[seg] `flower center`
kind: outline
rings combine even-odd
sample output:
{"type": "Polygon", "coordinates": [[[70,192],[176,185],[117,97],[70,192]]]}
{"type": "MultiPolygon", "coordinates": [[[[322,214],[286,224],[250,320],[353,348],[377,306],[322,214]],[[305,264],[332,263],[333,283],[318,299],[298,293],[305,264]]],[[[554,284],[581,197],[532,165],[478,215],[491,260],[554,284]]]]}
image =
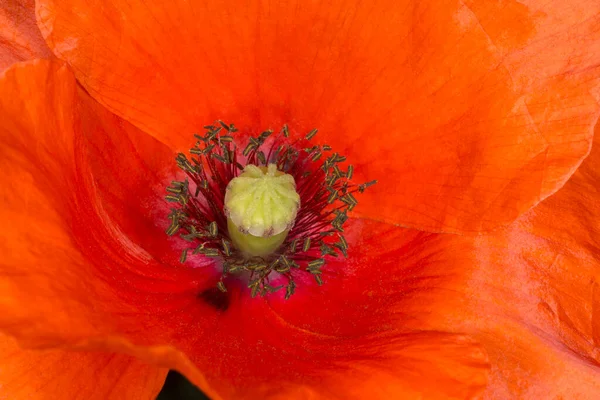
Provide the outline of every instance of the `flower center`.
{"type": "Polygon", "coordinates": [[[294,223],[300,203],[300,197],[296,191],[295,181],[293,177],[278,170],[276,164],[271,163],[266,167],[260,167],[251,164],[247,165],[239,176],[231,180],[226,189],[224,211],[227,217],[228,233],[234,245],[249,257],[256,256],[262,257],[271,254],[283,243],[294,223]]]}
{"type": "Polygon", "coordinates": [[[241,152],[236,145],[233,134],[239,130],[218,120],[214,125],[205,126],[205,135],[195,135],[197,140],[189,158],[183,152],[177,155],[176,162],[187,176],[181,181],[173,181],[167,189],[166,200],[174,204],[169,215],[170,225],[166,231],[169,236],[177,235],[190,244],[182,251],[180,262],[185,263],[189,253],[213,258],[222,271],[216,286],[222,292],[227,292],[227,281],[241,277],[247,279],[252,296],[269,294],[285,287],[286,300],[294,293],[298,274],[310,274],[320,286],[323,282],[323,273],[328,260],[341,256],[347,257],[348,244],[343,235],[348,214],[358,203],[353,193],[362,192],[377,181],[357,185],[352,183],[353,165],[344,165],[346,157],[333,153],[328,145],[308,145],[318,131],[314,129],[301,139],[290,140],[288,127],[284,126],[277,136],[270,129],[250,139],[241,152]]]}

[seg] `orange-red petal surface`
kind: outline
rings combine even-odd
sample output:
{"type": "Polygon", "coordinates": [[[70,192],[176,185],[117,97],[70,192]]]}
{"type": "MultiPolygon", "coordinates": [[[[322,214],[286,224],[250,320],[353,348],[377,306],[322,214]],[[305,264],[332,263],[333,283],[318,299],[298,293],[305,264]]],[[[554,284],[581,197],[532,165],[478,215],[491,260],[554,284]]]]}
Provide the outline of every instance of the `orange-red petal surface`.
{"type": "Polygon", "coordinates": [[[21,61],[38,58],[50,57],[52,53],[45,42],[36,23],[35,14],[35,0],[0,0],[0,73],[12,64],[21,61]]]}
{"type": "Polygon", "coordinates": [[[72,65],[80,81],[94,97],[110,109],[176,149],[189,147],[191,134],[218,117],[257,130],[287,122],[300,133],[318,126],[322,140],[345,152],[356,166],[356,179],[378,179],[381,183],[365,194],[357,212],[368,217],[434,231],[482,231],[509,222],[559,188],[587,154],[597,113],[597,104],[589,91],[599,85],[589,80],[600,53],[594,50],[600,34],[589,21],[579,18],[599,12],[600,6],[596,1],[582,0],[575,3],[584,13],[571,13],[569,4],[559,1],[534,1],[528,6],[483,1],[471,8],[459,1],[340,1],[326,2],[245,0],[232,3],[173,1],[159,4],[136,0],[97,3],[80,0],[40,0],[37,7],[39,26],[53,51],[72,65]],[[489,17],[500,7],[505,30],[489,17]],[[565,47],[581,49],[565,53],[565,47]]]}
{"type": "Polygon", "coordinates": [[[191,269],[169,268],[158,263],[144,248],[144,235],[163,238],[162,228],[155,228],[139,214],[150,207],[147,185],[158,171],[149,167],[162,150],[145,142],[123,123],[94,103],[76,88],[74,77],[67,67],[42,61],[32,63],[18,64],[6,71],[0,82],[0,111],[3,123],[0,132],[2,175],[0,189],[3,200],[0,217],[7,228],[0,231],[0,246],[3,256],[0,262],[0,327],[35,343],[59,341],[75,342],[93,337],[118,333],[135,328],[144,331],[139,321],[127,319],[150,304],[171,307],[168,300],[193,289],[199,281],[191,269]],[[105,150],[124,157],[119,167],[130,171],[129,181],[108,167],[101,173],[100,147],[102,142],[105,150]],[[122,135],[122,147],[131,149],[133,139],[140,150],[153,151],[142,162],[134,149],[125,155],[109,147],[110,135],[122,135]],[[135,222],[138,234],[126,236],[135,222]],[[106,181],[110,178],[113,182],[112,190],[106,190],[106,181]],[[96,153],[95,162],[88,160],[96,153]],[[122,198],[125,191],[130,198],[122,198]]]}
{"type": "Polygon", "coordinates": [[[180,318],[180,324],[186,319],[189,333],[180,339],[180,345],[204,374],[209,386],[225,399],[338,399],[382,399],[399,398],[458,399],[473,398],[484,388],[489,367],[485,353],[468,336],[448,332],[445,313],[455,304],[448,296],[465,281],[451,265],[463,248],[452,246],[453,238],[410,231],[371,221],[352,220],[348,225],[348,240],[355,243],[348,262],[335,263],[324,271],[322,287],[318,287],[310,277],[298,282],[297,293],[285,302],[281,293],[265,299],[251,299],[246,287],[230,282],[231,301],[226,309],[211,314],[192,302],[186,310],[190,318],[180,318]],[[209,317],[198,323],[196,315],[209,317]]]}
{"type": "Polygon", "coordinates": [[[84,353],[61,350],[22,350],[14,339],[0,334],[0,399],[13,400],[21,399],[36,400],[53,400],[58,399],[81,400],[142,400],[155,399],[163,384],[168,370],[146,364],[130,356],[115,354],[95,352],[84,353]]]}
{"type": "Polygon", "coordinates": [[[590,155],[562,190],[522,217],[506,230],[490,237],[484,236],[476,240],[474,257],[479,265],[468,284],[465,311],[455,323],[459,331],[474,329],[479,332],[476,336],[485,346],[490,355],[493,367],[487,398],[494,399],[517,398],[562,398],[593,399],[600,391],[600,226],[600,140],[596,139],[590,155]]]}
{"type": "Polygon", "coordinates": [[[0,131],[1,195],[3,200],[0,215],[4,227],[0,232],[0,250],[3,255],[0,261],[0,327],[21,332],[25,336],[36,338],[36,331],[59,333],[75,339],[95,334],[106,314],[103,304],[109,303],[116,298],[108,287],[97,279],[90,267],[90,263],[77,247],[72,232],[72,209],[76,200],[74,148],[74,114],[64,108],[74,103],[75,82],[67,68],[41,62],[32,64],[17,65],[7,70],[1,80],[0,110],[3,122],[0,131]]]}
{"type": "Polygon", "coordinates": [[[594,379],[597,375],[597,238],[598,152],[594,152],[563,190],[517,222],[505,232],[476,239],[421,233],[367,220],[352,220],[347,237],[353,245],[350,262],[333,265],[324,276],[325,284],[320,290],[307,281],[290,301],[251,299],[245,287],[232,285],[227,303],[214,308],[194,289],[204,289],[214,277],[204,269],[189,273],[159,261],[146,248],[154,243],[139,232],[156,228],[148,224],[153,191],[144,187],[161,181],[162,147],[131,126],[110,115],[78,90],[68,69],[52,63],[39,62],[14,66],[0,80],[1,141],[3,218],[12,229],[2,231],[1,250],[6,256],[0,264],[0,326],[32,345],[73,344],[111,347],[183,371],[215,398],[279,399],[392,398],[413,397],[462,399],[476,396],[485,387],[489,366],[481,342],[492,359],[492,378],[487,394],[489,398],[576,396],[587,398],[598,389],[594,379]],[[132,206],[126,207],[127,191],[140,194],[132,206]],[[196,367],[189,364],[179,351],[187,354],[196,367]],[[127,175],[114,166],[120,160],[127,175]]]}
{"type": "MultiPolygon", "coordinates": [[[[3,204],[1,218],[13,229],[1,231],[3,257],[0,267],[0,327],[29,346],[42,347],[60,346],[122,352],[182,371],[214,398],[278,399],[333,399],[339,396],[350,399],[421,395],[431,398],[466,398],[482,391],[489,368],[486,356],[477,343],[461,333],[438,330],[434,318],[421,318],[422,298],[440,299],[430,285],[454,287],[454,277],[443,275],[432,281],[413,259],[412,279],[382,281],[383,268],[373,276],[365,274],[373,263],[389,263],[390,268],[404,265],[391,263],[400,250],[393,244],[413,241],[413,234],[375,222],[354,221],[348,233],[354,242],[362,237],[383,238],[361,242],[352,259],[353,265],[336,265],[325,279],[332,284],[326,311],[316,311],[314,326],[302,321],[309,315],[305,303],[317,283],[305,282],[297,295],[298,301],[283,308],[283,298],[251,299],[244,282],[232,283],[227,301],[215,306],[214,297],[216,276],[208,267],[187,269],[157,260],[144,246],[153,243],[135,231],[135,221],[143,228],[148,206],[149,192],[142,187],[160,172],[160,156],[141,157],[142,152],[161,148],[132,127],[110,115],[78,90],[69,69],[55,63],[40,61],[12,66],[0,80],[1,146],[3,204]],[[130,169],[131,182],[124,179],[114,165],[121,158],[123,168],[130,169]],[[124,195],[130,187],[133,204],[127,209],[124,195]],[[407,289],[399,296],[385,296],[399,288],[407,289]],[[352,315],[342,304],[354,304],[356,309],[352,315]],[[143,163],[148,176],[139,176],[143,163]],[[433,387],[426,384],[432,379],[440,383],[433,387]],[[295,319],[283,310],[295,310],[295,319]],[[115,181],[113,187],[107,183],[111,175],[115,181]],[[355,299],[345,299],[346,293],[352,293],[355,299]],[[344,284],[334,285],[337,276],[344,284]],[[101,154],[105,148],[111,155],[101,154]],[[421,319],[429,323],[416,324],[421,319]]],[[[432,235],[414,233],[417,241],[432,235]]]]}
{"type": "Polygon", "coordinates": [[[198,285],[198,280],[176,268],[161,268],[143,248],[143,233],[128,239],[119,228],[129,229],[136,220],[141,231],[148,222],[138,216],[147,209],[147,189],[140,187],[152,181],[159,170],[152,167],[162,150],[96,104],[77,88],[74,77],[67,67],[56,62],[38,61],[13,65],[0,79],[0,113],[3,123],[0,129],[1,196],[3,200],[0,216],[7,228],[0,230],[0,246],[3,256],[0,262],[0,329],[15,336],[27,347],[46,348],[56,347],[125,352],[167,367],[178,367],[199,382],[204,378],[167,339],[173,332],[163,327],[178,327],[173,319],[163,321],[163,316],[176,308],[189,289],[198,285]],[[115,173],[112,191],[106,190],[101,197],[97,191],[105,190],[107,175],[116,170],[108,169],[101,174],[102,160],[100,146],[116,155],[124,153],[110,148],[110,142],[122,134],[122,146],[130,149],[120,167],[132,169],[145,165],[144,170],[132,171],[128,182],[115,173]],[[125,184],[129,185],[130,194],[139,193],[129,210],[130,220],[124,219],[122,191],[125,184]],[[140,162],[137,152],[143,150],[155,151],[140,162]],[[140,345],[158,343],[162,345],[149,348],[140,345]]]}

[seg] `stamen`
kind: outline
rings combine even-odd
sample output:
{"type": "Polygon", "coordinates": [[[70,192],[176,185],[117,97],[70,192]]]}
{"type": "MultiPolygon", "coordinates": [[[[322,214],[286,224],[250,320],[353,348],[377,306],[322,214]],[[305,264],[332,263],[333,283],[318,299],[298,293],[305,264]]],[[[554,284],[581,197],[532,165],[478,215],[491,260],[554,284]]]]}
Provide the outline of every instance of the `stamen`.
{"type": "Polygon", "coordinates": [[[285,287],[285,299],[289,298],[297,288],[295,278],[300,274],[311,274],[319,286],[327,276],[327,262],[333,258],[341,256],[347,257],[349,245],[342,233],[350,211],[359,204],[353,193],[361,193],[377,181],[372,181],[358,185],[351,183],[355,168],[350,164],[344,170],[341,165],[347,158],[337,153],[330,154],[331,145],[308,145],[318,132],[314,128],[302,138],[291,141],[289,128],[285,124],[277,136],[269,129],[248,140],[242,151],[238,149],[234,134],[238,129],[232,124],[217,121],[212,125],[207,125],[205,135],[194,134],[197,141],[190,151],[190,158],[181,153],[176,156],[176,163],[186,176],[183,181],[174,181],[166,189],[165,199],[173,206],[168,217],[170,222],[165,234],[172,236],[178,235],[191,246],[182,249],[180,263],[188,262],[190,254],[221,259],[222,274],[209,298],[216,298],[227,292],[226,281],[237,276],[247,276],[251,296],[270,294],[285,287]],[[275,243],[259,252],[250,252],[243,243],[250,232],[260,239],[276,239],[275,243]],[[282,187],[255,185],[262,179],[266,179],[263,183],[281,181],[282,187]],[[237,186],[240,191],[231,199],[232,190],[227,188],[237,186]],[[249,209],[254,217],[246,215],[249,209]]]}
{"type": "Polygon", "coordinates": [[[307,252],[308,251],[310,247],[311,241],[310,237],[308,237],[304,240],[303,249],[302,247],[303,252],[307,252]]]}
{"type": "Polygon", "coordinates": [[[305,140],[310,140],[316,135],[318,131],[317,129],[314,129],[312,130],[307,134],[305,138],[307,139],[305,140]]]}

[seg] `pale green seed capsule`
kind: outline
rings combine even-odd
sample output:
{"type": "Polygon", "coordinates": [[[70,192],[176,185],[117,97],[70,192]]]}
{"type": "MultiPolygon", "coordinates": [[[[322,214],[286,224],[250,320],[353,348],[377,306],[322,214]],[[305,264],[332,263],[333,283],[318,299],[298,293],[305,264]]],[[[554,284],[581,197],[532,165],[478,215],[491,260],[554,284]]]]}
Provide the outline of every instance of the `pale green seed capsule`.
{"type": "Polygon", "coordinates": [[[265,256],[276,250],[285,239],[289,230],[293,226],[300,204],[300,198],[296,190],[294,178],[290,175],[277,170],[277,165],[270,164],[266,167],[260,167],[253,165],[247,165],[239,176],[231,180],[227,187],[225,198],[225,213],[228,218],[228,224],[229,234],[235,246],[243,252],[250,256],[265,256]]]}

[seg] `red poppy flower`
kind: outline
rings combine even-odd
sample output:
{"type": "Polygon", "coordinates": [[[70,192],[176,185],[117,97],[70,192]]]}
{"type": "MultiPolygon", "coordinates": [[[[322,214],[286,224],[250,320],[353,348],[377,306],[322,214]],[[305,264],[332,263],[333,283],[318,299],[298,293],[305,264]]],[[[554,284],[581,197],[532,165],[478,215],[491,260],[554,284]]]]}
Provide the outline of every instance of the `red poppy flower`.
{"type": "Polygon", "coordinates": [[[598,111],[597,96],[600,55],[600,6],[593,1],[558,2],[389,1],[312,3],[271,1],[187,2],[37,0],[37,32],[30,0],[4,5],[0,22],[2,74],[0,80],[2,221],[0,274],[1,394],[8,398],[152,398],[158,392],[168,369],[179,370],[214,399],[451,398],[593,398],[598,391],[600,324],[598,205],[600,152],[595,148],[588,158],[598,111]],[[349,245],[347,257],[328,258],[321,285],[299,273],[296,293],[286,300],[283,291],[256,297],[234,281],[225,294],[215,288],[222,276],[215,259],[198,254],[181,264],[182,238],[167,236],[169,205],[164,201],[165,187],[182,176],[173,159],[194,145],[193,134],[216,119],[235,122],[241,142],[265,129],[290,124],[290,142],[318,126],[320,143],[327,143],[353,163],[356,182],[378,179],[379,183],[362,194],[343,231],[349,245]],[[38,37],[41,32],[53,55],[38,37]]]}

